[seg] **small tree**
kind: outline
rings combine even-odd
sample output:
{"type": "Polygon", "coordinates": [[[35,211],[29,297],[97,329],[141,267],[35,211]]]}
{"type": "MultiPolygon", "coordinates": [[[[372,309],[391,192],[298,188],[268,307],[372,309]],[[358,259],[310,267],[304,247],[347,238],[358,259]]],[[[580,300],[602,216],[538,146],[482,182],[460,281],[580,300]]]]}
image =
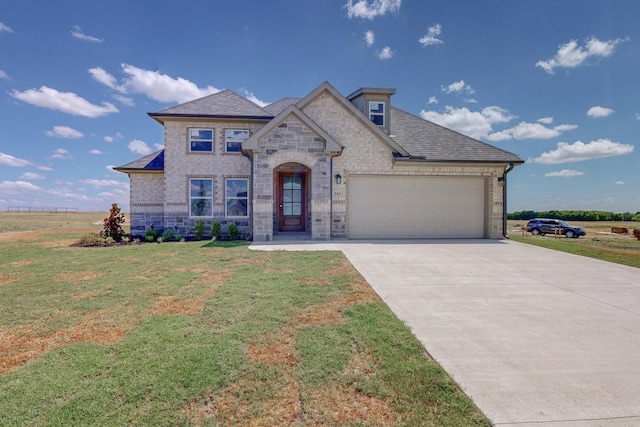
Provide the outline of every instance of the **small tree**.
{"type": "Polygon", "coordinates": [[[116,242],[121,241],[125,234],[125,233],[121,225],[125,223],[125,216],[115,202],[110,209],[110,215],[104,219],[103,224],[103,229],[100,234],[102,238],[112,238],[116,242]]]}

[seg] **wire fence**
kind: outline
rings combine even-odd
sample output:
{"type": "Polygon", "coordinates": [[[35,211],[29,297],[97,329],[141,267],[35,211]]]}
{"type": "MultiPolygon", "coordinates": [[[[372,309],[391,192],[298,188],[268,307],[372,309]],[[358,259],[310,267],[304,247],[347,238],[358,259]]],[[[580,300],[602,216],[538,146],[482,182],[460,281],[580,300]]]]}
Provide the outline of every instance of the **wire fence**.
{"type": "Polygon", "coordinates": [[[25,213],[34,212],[61,213],[77,213],[79,208],[57,207],[41,207],[19,206],[7,206],[7,212],[27,212],[25,213]]]}

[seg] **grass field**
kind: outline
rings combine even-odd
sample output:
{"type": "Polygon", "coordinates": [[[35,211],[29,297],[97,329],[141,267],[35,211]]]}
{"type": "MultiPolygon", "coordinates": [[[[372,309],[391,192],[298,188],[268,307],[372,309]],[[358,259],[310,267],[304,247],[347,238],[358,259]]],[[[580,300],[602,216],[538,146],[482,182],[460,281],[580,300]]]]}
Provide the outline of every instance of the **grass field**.
{"type": "Polygon", "coordinates": [[[345,258],[339,252],[251,252],[243,242],[190,242],[87,248],[69,246],[88,232],[97,232],[106,213],[50,214],[0,214],[0,290],[0,426],[143,425],[198,425],[305,426],[336,425],[431,425],[462,426],[491,424],[440,367],[430,359],[408,328],[393,315],[345,258]]]}
{"type": "Polygon", "coordinates": [[[640,242],[632,234],[633,228],[640,228],[640,224],[636,222],[568,222],[572,225],[582,226],[587,231],[587,235],[576,239],[561,238],[557,239],[552,235],[536,236],[520,231],[526,225],[526,221],[508,221],[509,235],[514,240],[562,251],[640,268],[640,242]],[[629,234],[611,234],[611,227],[623,227],[629,229],[629,234]]]}

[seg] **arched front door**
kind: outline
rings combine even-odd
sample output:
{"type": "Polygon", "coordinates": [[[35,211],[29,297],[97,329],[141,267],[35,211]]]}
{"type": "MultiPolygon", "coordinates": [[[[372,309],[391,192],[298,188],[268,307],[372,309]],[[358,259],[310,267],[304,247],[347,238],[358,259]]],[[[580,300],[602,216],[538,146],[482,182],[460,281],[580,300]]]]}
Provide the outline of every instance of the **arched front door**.
{"type": "Polygon", "coordinates": [[[301,171],[285,171],[278,173],[278,228],[279,231],[305,231],[306,215],[306,194],[305,194],[307,174],[301,171]]]}

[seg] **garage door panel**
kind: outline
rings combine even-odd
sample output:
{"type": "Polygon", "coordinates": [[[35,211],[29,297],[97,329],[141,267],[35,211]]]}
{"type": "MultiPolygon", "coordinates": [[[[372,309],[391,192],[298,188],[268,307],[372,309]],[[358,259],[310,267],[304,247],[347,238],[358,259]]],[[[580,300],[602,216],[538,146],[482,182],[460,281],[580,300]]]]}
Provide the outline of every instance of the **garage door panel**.
{"type": "Polygon", "coordinates": [[[483,178],[392,176],[351,176],[349,180],[349,237],[355,238],[484,238],[485,210],[485,183],[483,178]]]}

